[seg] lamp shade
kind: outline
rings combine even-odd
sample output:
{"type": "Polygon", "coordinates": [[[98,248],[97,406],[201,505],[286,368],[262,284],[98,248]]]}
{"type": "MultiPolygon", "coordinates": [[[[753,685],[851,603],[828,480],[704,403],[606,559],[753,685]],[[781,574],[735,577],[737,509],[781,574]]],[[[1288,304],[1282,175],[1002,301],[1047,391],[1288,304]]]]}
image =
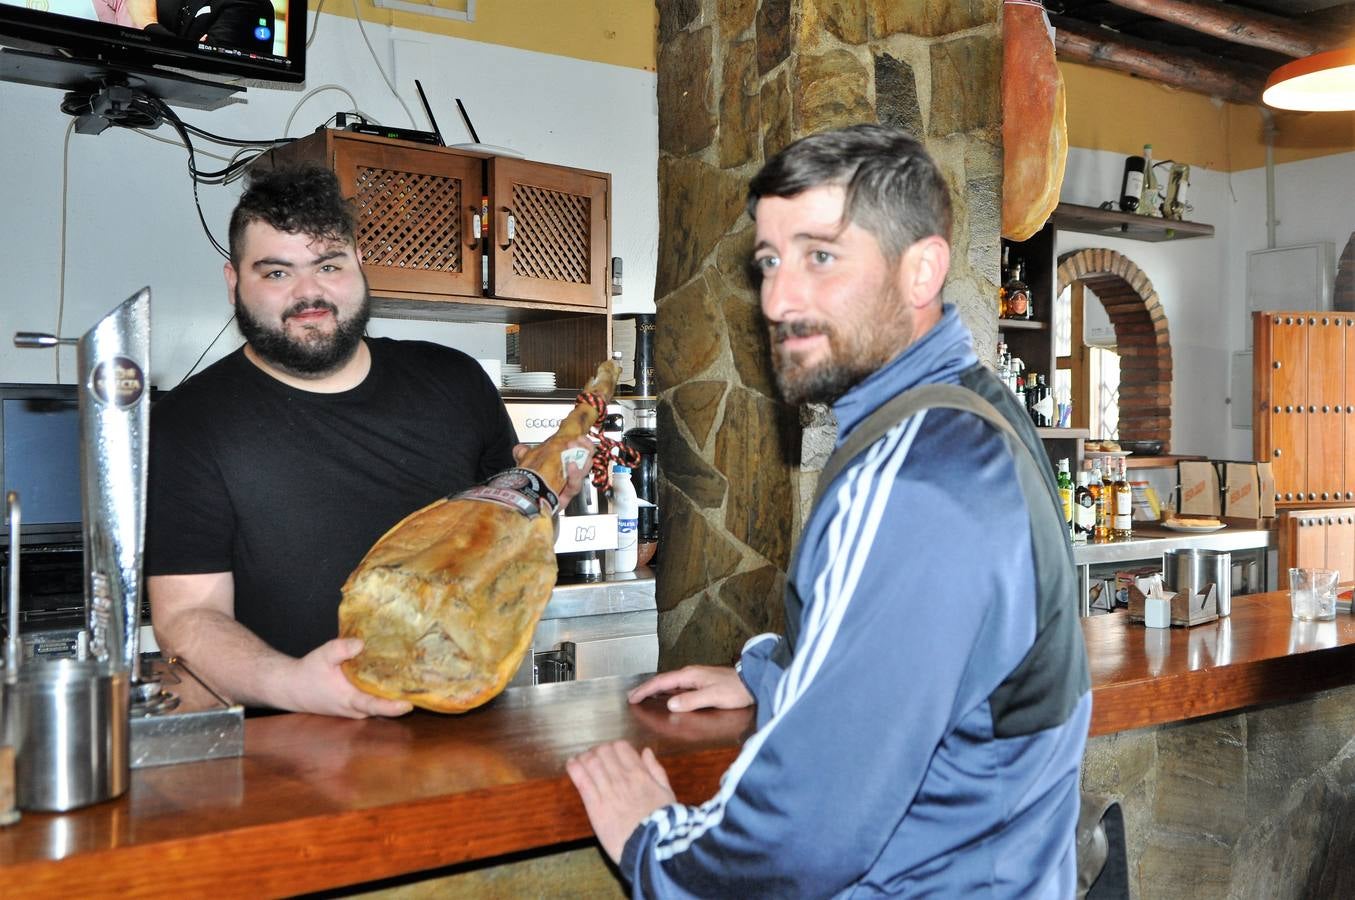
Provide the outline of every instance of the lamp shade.
{"type": "Polygon", "coordinates": [[[1355,48],[1344,48],[1319,53],[1290,62],[1276,69],[1268,79],[1262,97],[1263,103],[1274,108],[1308,111],[1338,111],[1355,110],[1355,48]]]}

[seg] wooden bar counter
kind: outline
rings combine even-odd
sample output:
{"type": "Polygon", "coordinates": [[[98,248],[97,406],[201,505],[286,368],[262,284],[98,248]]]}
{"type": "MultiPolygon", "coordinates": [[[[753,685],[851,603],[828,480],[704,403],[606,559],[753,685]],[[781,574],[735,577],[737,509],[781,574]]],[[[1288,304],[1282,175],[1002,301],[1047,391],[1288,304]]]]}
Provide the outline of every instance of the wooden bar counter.
{"type": "MultiPolygon", "coordinates": [[[[244,758],[135,770],[126,797],[67,814],[25,813],[20,824],[0,830],[0,875],[4,896],[284,895],[333,888],[578,841],[591,835],[581,804],[564,771],[565,759],[601,741],[621,738],[653,747],[667,767],[680,800],[697,803],[710,797],[753,722],[749,710],[669,714],[658,699],[631,708],[624,692],[637,678],[603,679],[509,690],[486,708],[458,717],[418,712],[397,720],[352,721],[305,715],[284,715],[248,720],[244,758]]],[[[1129,622],[1123,613],[1083,620],[1094,685],[1093,736],[1303,697],[1326,688],[1355,683],[1355,618],[1340,612],[1335,623],[1299,623],[1289,617],[1287,592],[1235,598],[1231,617],[1191,629],[1152,630],[1129,622]]]]}

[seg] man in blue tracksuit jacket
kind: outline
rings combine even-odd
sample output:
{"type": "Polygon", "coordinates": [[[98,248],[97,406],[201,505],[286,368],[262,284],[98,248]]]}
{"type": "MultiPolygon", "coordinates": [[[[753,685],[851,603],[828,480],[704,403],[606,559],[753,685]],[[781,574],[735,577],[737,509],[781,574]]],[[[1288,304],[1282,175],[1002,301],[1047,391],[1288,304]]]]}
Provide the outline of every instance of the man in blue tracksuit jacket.
{"type": "MultiPolygon", "coordinates": [[[[601,841],[638,897],[1072,896],[1074,889],[1078,778],[1091,704],[1069,549],[1057,517],[1038,507],[1058,503],[1049,469],[1020,481],[1013,449],[995,428],[969,412],[933,407],[896,422],[820,489],[788,573],[787,636],[761,635],[746,643],[737,671],[696,665],[657,676],[634,690],[631,702],[668,690],[673,711],[756,704],[758,726],[711,800],[695,808],[676,803],[654,754],[619,742],[595,748],[567,765],[601,841]]],[[[858,126],[802,139],[771,160],[750,186],[750,207],[757,225],[755,256],[779,389],[788,402],[833,402],[841,445],[880,406],[915,385],[942,383],[966,386],[996,406],[1027,447],[1042,453],[1025,411],[976,358],[970,333],[940,294],[949,265],[950,204],[944,181],[921,145],[901,132],[877,126],[858,126]]]]}

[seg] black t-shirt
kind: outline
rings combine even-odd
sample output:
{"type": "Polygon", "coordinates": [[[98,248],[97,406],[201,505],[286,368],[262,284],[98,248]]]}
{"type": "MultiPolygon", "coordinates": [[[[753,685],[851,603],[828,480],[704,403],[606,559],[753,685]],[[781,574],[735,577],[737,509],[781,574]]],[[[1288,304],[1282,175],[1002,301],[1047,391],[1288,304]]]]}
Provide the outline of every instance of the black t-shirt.
{"type": "Polygon", "coordinates": [[[289,387],[256,368],[239,349],[157,401],[152,413],[145,563],[148,575],[233,572],[236,619],[278,651],[299,657],[337,635],[337,610],[342,582],[380,536],[403,517],[438,498],[463,489],[511,465],[515,433],[496,388],[474,360],[462,352],[431,343],[368,338],[372,367],[362,384],[344,393],[318,394],[289,387]]]}

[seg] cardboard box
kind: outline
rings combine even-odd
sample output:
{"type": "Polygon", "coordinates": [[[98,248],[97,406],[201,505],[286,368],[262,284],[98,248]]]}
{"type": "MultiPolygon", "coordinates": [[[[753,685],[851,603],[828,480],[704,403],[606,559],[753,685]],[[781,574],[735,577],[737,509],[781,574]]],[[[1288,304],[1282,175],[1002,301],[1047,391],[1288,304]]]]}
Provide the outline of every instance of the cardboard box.
{"type": "Polygon", "coordinates": [[[1220,516],[1221,509],[1219,475],[1214,463],[1207,461],[1182,461],[1177,464],[1180,489],[1180,499],[1177,511],[1184,514],[1220,516]]]}
{"type": "Polygon", "coordinates": [[[1223,517],[1231,523],[1261,526],[1265,520],[1275,517],[1274,481],[1270,462],[1229,462],[1224,464],[1224,500],[1223,517]]]}

